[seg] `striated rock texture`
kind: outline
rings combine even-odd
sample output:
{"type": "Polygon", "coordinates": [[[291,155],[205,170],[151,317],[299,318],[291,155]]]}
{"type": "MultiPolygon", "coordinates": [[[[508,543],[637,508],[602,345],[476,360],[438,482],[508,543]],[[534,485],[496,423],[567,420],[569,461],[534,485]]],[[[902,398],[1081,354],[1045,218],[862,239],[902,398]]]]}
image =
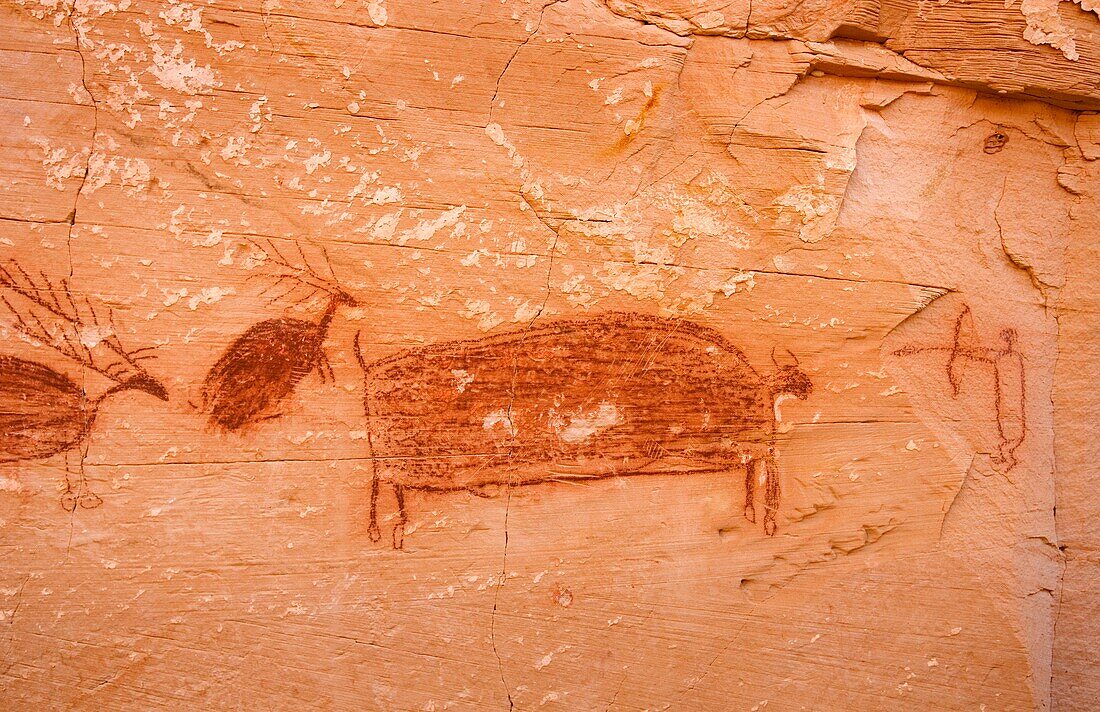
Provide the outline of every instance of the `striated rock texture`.
{"type": "Polygon", "coordinates": [[[0,0],[0,697],[3,709],[1090,710],[1100,708],[1100,553],[1097,482],[1100,136],[1100,7],[1090,0],[884,0],[552,0],[547,2],[0,0]]]}

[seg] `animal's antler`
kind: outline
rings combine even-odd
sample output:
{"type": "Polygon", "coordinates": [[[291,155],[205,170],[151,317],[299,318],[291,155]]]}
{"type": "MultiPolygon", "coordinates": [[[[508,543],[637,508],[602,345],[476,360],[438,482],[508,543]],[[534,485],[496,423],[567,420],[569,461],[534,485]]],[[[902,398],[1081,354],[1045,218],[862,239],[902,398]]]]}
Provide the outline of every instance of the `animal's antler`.
{"type": "Polygon", "coordinates": [[[15,260],[10,260],[0,267],[0,288],[5,288],[29,304],[29,309],[18,309],[6,295],[0,294],[0,301],[13,319],[15,328],[26,336],[50,347],[66,358],[83,365],[116,382],[121,382],[132,375],[150,377],[139,362],[153,357],[151,346],[128,351],[119,340],[112,310],[108,308],[106,317],[109,328],[104,330],[100,315],[87,297],[83,298],[83,309],[74,297],[68,279],[62,277],[56,284],[42,271],[36,278],[30,274],[15,260]],[[94,346],[88,346],[83,339],[89,328],[96,328],[97,345],[101,345],[117,358],[102,366],[93,352],[94,346]]]}
{"type": "Polygon", "coordinates": [[[319,292],[334,297],[342,297],[350,301],[355,301],[339,286],[326,249],[321,245],[315,245],[320,252],[329,276],[325,276],[310,263],[299,241],[291,242],[297,253],[297,257],[287,257],[286,248],[280,250],[271,239],[261,240],[245,237],[245,242],[265,255],[266,261],[273,265],[277,271],[274,275],[274,283],[259,293],[263,295],[288,281],[292,285],[276,296],[272,297],[272,301],[284,298],[300,288],[306,288],[310,291],[298,302],[306,302],[319,292]]]}

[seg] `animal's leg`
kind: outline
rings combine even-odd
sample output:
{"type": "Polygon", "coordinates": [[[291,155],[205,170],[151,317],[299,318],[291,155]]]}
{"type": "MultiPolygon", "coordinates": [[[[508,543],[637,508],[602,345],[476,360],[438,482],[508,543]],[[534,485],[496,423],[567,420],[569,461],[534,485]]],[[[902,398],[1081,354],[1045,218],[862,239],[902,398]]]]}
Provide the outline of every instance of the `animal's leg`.
{"type": "Polygon", "coordinates": [[[754,507],[754,498],[757,475],[757,460],[753,459],[749,459],[744,462],[745,474],[745,500],[744,515],[747,520],[753,523],[757,522],[754,507]]]}
{"type": "Polygon", "coordinates": [[[764,522],[764,530],[767,535],[774,535],[777,529],[776,518],[780,502],[780,488],[778,468],[774,456],[774,452],[770,447],[764,460],[765,474],[765,484],[764,503],[765,507],[764,522]]]}
{"type": "Polygon", "coordinates": [[[368,535],[372,542],[377,542],[381,539],[380,530],[377,521],[377,501],[379,493],[379,482],[376,474],[372,479],[369,520],[368,535]]]}
{"type": "Polygon", "coordinates": [[[70,479],[70,467],[69,454],[65,453],[64,457],[65,463],[64,467],[65,479],[65,487],[60,498],[60,503],[63,509],[70,512],[74,511],[77,505],[77,501],[76,494],[73,490],[70,479]]]}
{"type": "Polygon", "coordinates": [[[407,519],[407,514],[405,506],[405,502],[404,487],[400,485],[395,485],[394,489],[398,507],[398,520],[393,529],[393,549],[403,549],[403,541],[407,519]]]}
{"type": "Polygon", "coordinates": [[[80,476],[77,501],[82,508],[89,509],[96,508],[102,504],[102,499],[90,490],[85,476],[84,463],[88,455],[89,442],[86,440],[81,449],[81,454],[79,470],[80,476]]]}
{"type": "Polygon", "coordinates": [[[321,376],[323,384],[335,380],[329,359],[323,350],[318,350],[318,370],[321,376]]]}

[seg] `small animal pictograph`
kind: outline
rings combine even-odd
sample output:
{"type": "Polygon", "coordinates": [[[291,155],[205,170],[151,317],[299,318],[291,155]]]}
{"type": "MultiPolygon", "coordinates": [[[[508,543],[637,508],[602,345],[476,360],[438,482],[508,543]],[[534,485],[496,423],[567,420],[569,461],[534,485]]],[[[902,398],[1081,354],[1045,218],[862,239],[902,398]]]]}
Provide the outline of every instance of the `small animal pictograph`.
{"type": "Polygon", "coordinates": [[[715,330],[681,319],[613,311],[591,318],[548,321],[543,326],[417,348],[368,363],[356,334],[353,348],[363,372],[367,441],[374,470],[371,491],[369,535],[378,541],[377,503],[380,483],[392,485],[399,510],[392,546],[403,547],[407,491],[438,492],[465,490],[478,494],[492,487],[589,480],[628,475],[738,472],[745,485],[744,515],[755,523],[757,483],[763,482],[763,529],[768,536],[776,533],[781,489],[774,448],[781,404],[788,398],[805,399],[814,391],[810,379],[797,365],[785,365],[766,378],[753,369],[742,352],[715,330]]]}
{"type": "Polygon", "coordinates": [[[316,370],[325,381],[331,378],[331,370],[322,347],[332,321],[339,307],[358,305],[357,301],[338,284],[323,246],[319,248],[327,274],[313,267],[299,244],[280,250],[271,240],[264,243],[249,242],[259,253],[265,268],[255,276],[270,276],[274,283],[260,292],[261,296],[281,287],[282,291],[274,300],[292,298],[295,305],[307,304],[319,296],[325,297],[325,306],[318,318],[311,320],[285,316],[257,322],[233,341],[209,370],[202,385],[201,408],[214,428],[226,432],[239,432],[254,424],[280,416],[279,408],[305,378],[316,370]]]}
{"type": "Polygon", "coordinates": [[[62,507],[71,512],[78,506],[93,509],[103,502],[89,487],[83,470],[92,432],[101,405],[113,395],[127,391],[140,392],[166,402],[170,398],[163,384],[147,372],[141,362],[153,357],[152,348],[126,349],[119,339],[112,310],[102,307],[97,309],[87,297],[77,297],[67,279],[51,281],[44,272],[33,276],[15,261],[0,266],[0,299],[12,328],[30,342],[43,345],[80,367],[83,373],[93,372],[113,384],[97,397],[89,397],[85,386],[48,365],[8,355],[0,355],[0,463],[46,459],[62,453],[66,455],[65,482],[61,498],[62,507]],[[75,489],[70,479],[68,455],[75,450],[79,454],[78,482],[75,489]]]}

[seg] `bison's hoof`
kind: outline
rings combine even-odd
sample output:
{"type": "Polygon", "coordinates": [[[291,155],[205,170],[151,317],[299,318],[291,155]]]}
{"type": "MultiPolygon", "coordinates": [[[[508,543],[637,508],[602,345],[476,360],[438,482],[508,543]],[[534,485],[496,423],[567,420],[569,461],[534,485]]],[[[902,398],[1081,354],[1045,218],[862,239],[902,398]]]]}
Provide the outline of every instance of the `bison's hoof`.
{"type": "Polygon", "coordinates": [[[393,547],[395,550],[399,550],[403,549],[404,528],[399,525],[394,527],[392,538],[393,547]]]}
{"type": "Polygon", "coordinates": [[[747,520],[752,523],[756,522],[755,510],[753,504],[747,504],[744,511],[744,515],[747,520]]]}
{"type": "Polygon", "coordinates": [[[81,507],[85,509],[92,509],[102,505],[102,500],[99,496],[92,492],[84,492],[78,497],[78,502],[81,507]]]}
{"type": "Polygon", "coordinates": [[[381,535],[379,527],[376,523],[372,523],[368,529],[368,533],[369,539],[373,542],[377,542],[381,539],[381,535]]]}
{"type": "Polygon", "coordinates": [[[773,518],[765,517],[764,524],[764,530],[765,534],[769,536],[773,536],[776,532],[777,528],[777,524],[773,518]]]}
{"type": "Polygon", "coordinates": [[[70,512],[74,512],[77,505],[76,494],[71,491],[66,491],[61,495],[60,502],[63,509],[70,512]]]}

